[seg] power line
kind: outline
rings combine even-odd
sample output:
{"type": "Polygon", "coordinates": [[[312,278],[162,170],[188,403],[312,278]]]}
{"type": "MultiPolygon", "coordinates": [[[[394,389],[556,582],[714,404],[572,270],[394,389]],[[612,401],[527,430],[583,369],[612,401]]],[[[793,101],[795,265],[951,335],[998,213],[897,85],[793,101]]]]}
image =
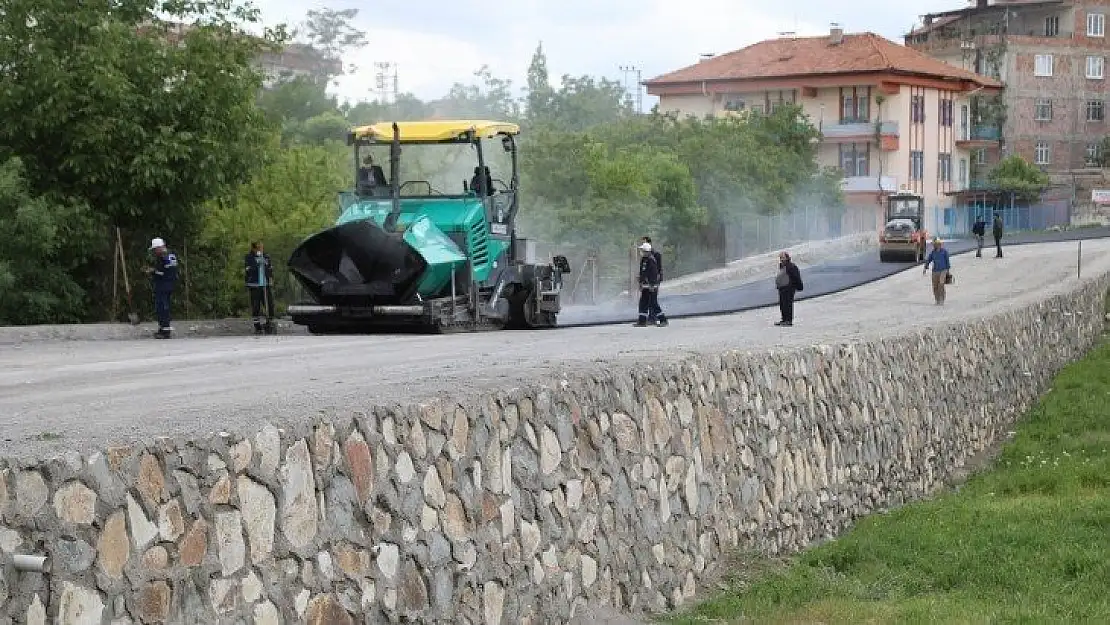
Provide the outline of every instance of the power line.
{"type": "Polygon", "coordinates": [[[629,74],[634,73],[636,77],[635,104],[637,114],[643,112],[642,89],[642,73],[639,67],[632,65],[622,65],[618,67],[624,74],[624,81],[626,92],[628,89],[628,78],[629,74]]]}

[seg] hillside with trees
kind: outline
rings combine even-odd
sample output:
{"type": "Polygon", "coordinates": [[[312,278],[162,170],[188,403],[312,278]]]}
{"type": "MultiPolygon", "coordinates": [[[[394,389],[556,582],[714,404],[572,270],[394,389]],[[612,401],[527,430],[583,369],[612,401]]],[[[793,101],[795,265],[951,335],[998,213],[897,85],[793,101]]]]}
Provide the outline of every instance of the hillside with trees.
{"type": "Polygon", "coordinates": [[[163,236],[182,261],[183,283],[174,302],[178,319],[243,315],[248,303],[241,282],[241,259],[253,239],[264,240],[279,269],[279,305],[297,296],[283,267],[288,254],[303,238],[330,224],[338,214],[336,192],[351,186],[352,165],[344,137],[349,127],[376,121],[458,117],[507,119],[522,124],[522,234],[578,256],[596,254],[606,276],[626,271],[629,244],[645,232],[664,244],[670,276],[715,266],[726,260],[725,233],[754,216],[782,214],[804,205],[836,211],[841,201],[837,174],[818,169],[812,140],[818,132],[797,108],[785,107],[765,117],[704,120],[634,112],[622,84],[594,76],[549,77],[543,47],[537,47],[522,89],[482,68],[434,102],[403,93],[389,104],[372,101],[342,104],[326,92],[327,81],[295,76],[267,89],[253,59],[298,37],[334,58],[372,41],[351,25],[357,11],[314,10],[299,31],[272,27],[259,37],[242,36],[243,28],[258,25],[258,12],[240,3],[136,0],[76,4],[61,0],[13,0],[0,18],[0,55],[9,60],[0,97],[0,232],[0,324],[74,323],[126,318],[122,284],[113,284],[116,228],[122,235],[136,307],[149,319],[151,302],[141,271],[150,237],[163,236]],[[155,10],[172,21],[197,24],[179,36],[152,21],[155,10]]]}

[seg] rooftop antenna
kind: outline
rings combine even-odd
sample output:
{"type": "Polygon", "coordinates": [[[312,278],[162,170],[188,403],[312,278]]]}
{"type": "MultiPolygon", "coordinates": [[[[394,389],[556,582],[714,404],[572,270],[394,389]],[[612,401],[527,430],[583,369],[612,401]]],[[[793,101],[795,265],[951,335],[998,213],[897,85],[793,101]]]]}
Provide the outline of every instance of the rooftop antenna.
{"type": "Polygon", "coordinates": [[[700,53],[699,56],[702,61],[707,60],[715,56],[715,53],[700,53]]]}

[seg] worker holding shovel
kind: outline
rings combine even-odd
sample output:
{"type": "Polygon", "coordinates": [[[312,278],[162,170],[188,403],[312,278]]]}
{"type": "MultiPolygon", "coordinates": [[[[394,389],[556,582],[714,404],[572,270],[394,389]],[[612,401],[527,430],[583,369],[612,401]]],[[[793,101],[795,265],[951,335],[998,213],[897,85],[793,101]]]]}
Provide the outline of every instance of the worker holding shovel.
{"type": "Polygon", "coordinates": [[[274,303],[272,295],[273,269],[270,257],[264,253],[262,241],[254,241],[251,246],[251,252],[244,257],[244,272],[246,285],[250,294],[251,310],[252,318],[256,335],[274,333],[273,319],[275,315],[274,303]]]}

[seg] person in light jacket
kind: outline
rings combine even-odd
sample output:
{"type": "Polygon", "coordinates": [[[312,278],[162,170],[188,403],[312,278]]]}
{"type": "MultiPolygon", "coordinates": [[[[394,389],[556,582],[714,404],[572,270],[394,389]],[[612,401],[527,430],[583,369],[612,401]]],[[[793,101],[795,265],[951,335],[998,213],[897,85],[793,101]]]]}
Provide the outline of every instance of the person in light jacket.
{"type": "Polygon", "coordinates": [[[784,251],[779,254],[779,271],[774,282],[778,291],[781,320],[774,325],[788,327],[793,326],[794,312],[794,301],[796,293],[802,291],[804,287],[799,268],[793,263],[789,254],[784,251]]]}
{"type": "Polygon", "coordinates": [[[943,306],[946,298],[946,291],[945,287],[951,266],[949,253],[939,238],[933,238],[933,248],[928,255],[923,267],[923,276],[932,265],[932,289],[936,305],[943,306]]]}

